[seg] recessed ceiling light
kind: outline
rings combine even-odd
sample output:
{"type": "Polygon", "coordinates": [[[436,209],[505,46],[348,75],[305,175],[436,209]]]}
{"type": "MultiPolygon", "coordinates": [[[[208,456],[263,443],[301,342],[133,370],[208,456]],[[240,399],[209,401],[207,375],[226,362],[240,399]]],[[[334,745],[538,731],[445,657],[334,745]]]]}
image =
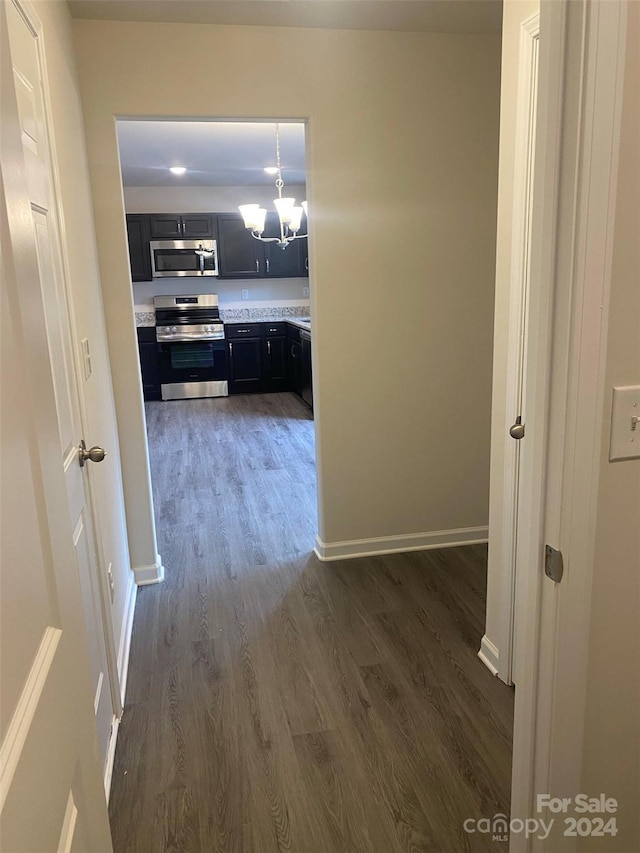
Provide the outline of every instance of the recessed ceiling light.
{"type": "Polygon", "coordinates": [[[175,175],[180,176],[186,173],[186,167],[182,166],[173,166],[171,167],[170,168],[170,172],[175,175]]]}
{"type": "Polygon", "coordinates": [[[265,173],[269,174],[270,175],[274,175],[278,173],[278,167],[276,166],[268,166],[264,168],[265,173]]]}

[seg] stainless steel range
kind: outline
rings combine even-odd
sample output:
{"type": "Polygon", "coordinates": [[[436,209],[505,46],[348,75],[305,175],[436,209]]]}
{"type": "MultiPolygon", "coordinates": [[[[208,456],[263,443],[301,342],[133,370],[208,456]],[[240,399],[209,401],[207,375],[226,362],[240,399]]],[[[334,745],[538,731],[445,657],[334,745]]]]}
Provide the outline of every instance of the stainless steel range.
{"type": "Polygon", "coordinates": [[[224,327],[219,315],[218,298],[216,294],[201,295],[163,296],[154,298],[156,318],[156,336],[158,343],[162,400],[171,400],[202,397],[228,396],[228,375],[227,352],[224,327]]]}

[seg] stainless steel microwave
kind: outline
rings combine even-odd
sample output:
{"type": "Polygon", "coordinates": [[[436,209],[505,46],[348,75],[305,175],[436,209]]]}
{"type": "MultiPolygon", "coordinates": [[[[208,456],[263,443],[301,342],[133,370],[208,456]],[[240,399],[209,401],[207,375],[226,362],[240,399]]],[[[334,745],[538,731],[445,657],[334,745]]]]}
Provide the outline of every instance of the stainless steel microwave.
{"type": "Polygon", "coordinates": [[[150,241],[152,278],[166,277],[199,276],[218,276],[217,244],[215,240],[166,240],[164,241],[150,241]]]}

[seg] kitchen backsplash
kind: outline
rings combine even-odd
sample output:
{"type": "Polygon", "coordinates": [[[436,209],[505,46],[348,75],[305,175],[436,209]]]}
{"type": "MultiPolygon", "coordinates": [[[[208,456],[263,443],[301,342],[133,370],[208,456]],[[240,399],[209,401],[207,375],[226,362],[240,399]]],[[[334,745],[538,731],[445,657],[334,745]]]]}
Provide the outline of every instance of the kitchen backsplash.
{"type": "MultiPolygon", "coordinates": [[[[283,306],[268,306],[241,308],[225,308],[220,305],[220,315],[223,322],[267,321],[273,321],[296,317],[309,317],[309,305],[283,306]]],[[[135,311],[135,317],[136,327],[155,326],[155,311],[150,311],[135,311]]]]}

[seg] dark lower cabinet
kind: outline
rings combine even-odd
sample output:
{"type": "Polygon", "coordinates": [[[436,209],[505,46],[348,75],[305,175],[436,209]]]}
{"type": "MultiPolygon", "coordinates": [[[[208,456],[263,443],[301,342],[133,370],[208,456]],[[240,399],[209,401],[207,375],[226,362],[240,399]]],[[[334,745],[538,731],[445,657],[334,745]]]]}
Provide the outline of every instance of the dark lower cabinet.
{"type": "Polygon", "coordinates": [[[235,337],[229,340],[228,344],[229,350],[229,394],[248,393],[255,393],[263,390],[263,341],[261,337],[248,337],[235,337]]]}
{"type": "Polygon", "coordinates": [[[288,330],[295,328],[282,321],[239,324],[225,324],[229,353],[229,394],[285,391],[292,388],[291,375],[290,341],[288,337],[288,330]]]}
{"type": "Polygon", "coordinates": [[[288,385],[287,362],[287,337],[283,335],[281,336],[269,336],[263,343],[263,354],[264,360],[263,383],[265,391],[276,391],[287,390],[288,385]]]}
{"type": "Polygon", "coordinates": [[[311,336],[309,332],[302,330],[300,334],[301,352],[301,398],[313,409],[312,370],[311,341],[311,336]]]}
{"type": "Polygon", "coordinates": [[[140,327],[137,329],[139,354],[144,400],[159,400],[161,396],[159,358],[155,327],[140,327]]]}

